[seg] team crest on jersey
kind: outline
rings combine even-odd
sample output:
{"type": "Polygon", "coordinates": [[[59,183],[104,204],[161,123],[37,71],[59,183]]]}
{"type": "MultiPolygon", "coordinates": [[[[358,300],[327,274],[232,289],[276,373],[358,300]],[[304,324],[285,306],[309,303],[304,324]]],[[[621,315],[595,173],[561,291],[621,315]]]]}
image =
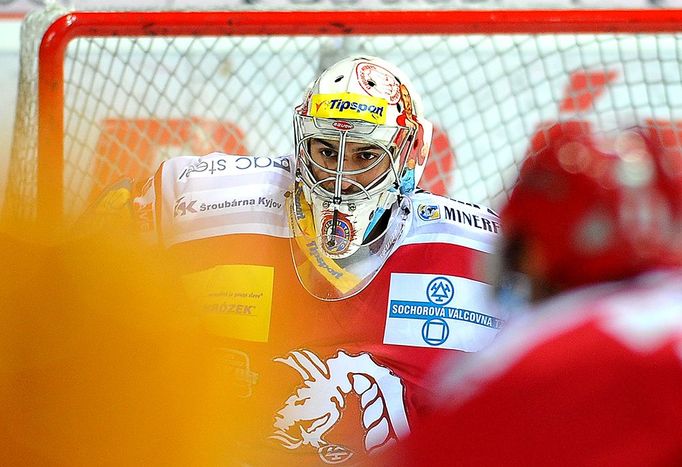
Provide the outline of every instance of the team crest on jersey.
{"type": "Polygon", "coordinates": [[[502,319],[490,313],[486,304],[490,286],[481,282],[461,277],[440,275],[392,273],[391,278],[386,325],[384,335],[384,343],[390,344],[453,349],[467,351],[478,351],[490,343],[504,323],[502,319]]]}
{"type": "Polygon", "coordinates": [[[341,445],[330,444],[320,447],[318,450],[318,454],[321,459],[326,463],[331,464],[340,464],[345,462],[353,456],[353,451],[341,445]]]}
{"type": "Polygon", "coordinates": [[[425,221],[432,221],[441,219],[440,208],[438,205],[430,205],[420,204],[417,209],[418,217],[425,221]]]}
{"type": "Polygon", "coordinates": [[[352,240],[356,236],[351,222],[344,213],[337,212],[336,221],[334,223],[334,214],[328,211],[324,216],[322,222],[322,232],[328,241],[323,241],[322,245],[326,253],[332,255],[345,253],[348,249],[352,240]]]}
{"type": "Polygon", "coordinates": [[[368,353],[353,355],[341,351],[326,360],[309,350],[297,350],[289,353],[286,357],[276,358],[275,362],[282,363],[294,369],[304,380],[287,399],[275,416],[271,438],[290,450],[315,449],[323,463],[338,464],[348,461],[355,453],[345,446],[327,441],[334,426],[340,421],[347,406],[347,397],[352,395],[359,398],[363,419],[357,421],[357,431],[364,435],[364,450],[368,453],[375,449],[403,439],[410,433],[403,398],[404,388],[401,380],[389,369],[376,363],[368,353]]]}

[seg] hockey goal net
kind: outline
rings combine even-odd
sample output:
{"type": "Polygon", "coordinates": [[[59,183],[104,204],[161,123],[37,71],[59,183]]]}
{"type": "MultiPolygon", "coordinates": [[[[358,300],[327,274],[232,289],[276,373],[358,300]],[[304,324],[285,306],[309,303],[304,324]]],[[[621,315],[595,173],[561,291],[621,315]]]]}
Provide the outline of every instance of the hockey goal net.
{"type": "Polygon", "coordinates": [[[291,114],[308,84],[323,67],[350,53],[370,54],[392,61],[411,76],[424,101],[427,115],[438,128],[424,187],[463,201],[497,206],[504,199],[530,138],[542,123],[564,118],[588,120],[606,129],[637,119],[674,123],[682,118],[682,11],[413,11],[165,12],[59,12],[48,10],[34,14],[25,24],[20,95],[4,213],[27,219],[42,213],[77,215],[103,188],[123,177],[143,178],[151,174],[161,160],[179,155],[204,154],[218,149],[232,154],[274,155],[292,152],[291,114]],[[44,28],[36,25],[49,25],[40,49],[35,46],[44,28]]]}

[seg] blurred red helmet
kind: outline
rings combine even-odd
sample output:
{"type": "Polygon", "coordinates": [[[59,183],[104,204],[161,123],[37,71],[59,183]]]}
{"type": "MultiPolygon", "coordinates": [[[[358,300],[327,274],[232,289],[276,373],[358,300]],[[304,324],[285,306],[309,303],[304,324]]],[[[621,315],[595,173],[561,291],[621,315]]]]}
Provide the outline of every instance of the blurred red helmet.
{"type": "Polygon", "coordinates": [[[668,121],[650,121],[647,127],[643,129],[650,150],[654,156],[654,160],[659,178],[659,185],[666,195],[671,204],[674,215],[674,220],[677,224],[676,237],[681,242],[676,244],[681,247],[682,239],[679,235],[682,235],[682,186],[682,123],[675,123],[668,121]]]}
{"type": "Polygon", "coordinates": [[[502,209],[501,220],[507,244],[521,245],[521,258],[516,258],[516,265],[504,265],[508,269],[521,270],[519,261],[523,261],[529,270],[553,289],[559,290],[596,282],[621,279],[655,267],[682,264],[682,164],[681,145],[674,127],[654,124],[636,127],[608,136],[596,136],[586,121],[566,121],[542,127],[533,137],[515,187],[506,206],[502,209]]]}

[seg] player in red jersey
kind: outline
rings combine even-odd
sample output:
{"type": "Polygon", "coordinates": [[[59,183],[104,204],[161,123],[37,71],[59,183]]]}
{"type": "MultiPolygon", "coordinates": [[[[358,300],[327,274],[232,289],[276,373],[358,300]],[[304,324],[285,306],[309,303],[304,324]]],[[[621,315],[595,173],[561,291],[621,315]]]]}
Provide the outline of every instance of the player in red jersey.
{"type": "Polygon", "coordinates": [[[406,437],[433,390],[423,377],[444,353],[478,352],[494,339],[505,320],[487,300],[491,287],[484,279],[483,265],[499,234],[498,216],[488,208],[433,195],[417,188],[430,149],[432,126],[424,115],[420,98],[407,77],[391,64],[375,57],[346,58],[328,68],[312,83],[294,114],[295,156],[251,157],[215,153],[200,157],[180,157],[165,162],[134,201],[140,228],[179,257],[187,269],[182,281],[202,313],[224,356],[226,365],[240,383],[236,396],[244,399],[245,414],[234,418],[245,436],[226,441],[237,458],[254,465],[352,464],[406,437]]]}
{"type": "Polygon", "coordinates": [[[682,464],[682,407],[678,401],[682,377],[682,160],[679,143],[666,130],[654,127],[635,127],[608,138],[596,136],[585,122],[566,122],[546,128],[534,138],[511,197],[500,215],[505,228],[501,254],[500,282],[512,282],[529,293],[530,313],[508,327],[491,347],[452,367],[442,367],[438,415],[417,426],[411,438],[385,462],[389,465],[622,466],[676,466],[682,464]]]}

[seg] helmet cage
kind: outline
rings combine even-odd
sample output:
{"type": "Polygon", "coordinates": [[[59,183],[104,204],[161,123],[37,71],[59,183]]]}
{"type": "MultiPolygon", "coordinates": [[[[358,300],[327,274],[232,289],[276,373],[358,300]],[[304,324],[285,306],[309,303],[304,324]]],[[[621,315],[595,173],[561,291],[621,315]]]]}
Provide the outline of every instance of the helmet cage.
{"type": "Polygon", "coordinates": [[[296,151],[301,161],[298,165],[300,177],[311,193],[330,200],[331,204],[337,205],[343,202],[366,201],[392,187],[397,187],[404,157],[400,157],[406,152],[406,147],[412,142],[416,129],[407,127],[379,125],[355,120],[351,121],[314,117],[296,114],[294,120],[296,151]],[[371,162],[368,166],[355,170],[344,170],[345,150],[345,142],[365,143],[383,150],[382,156],[371,162]],[[309,142],[314,139],[339,141],[337,164],[335,168],[325,167],[314,160],[310,155],[309,142]],[[352,177],[369,171],[380,165],[386,156],[390,161],[389,167],[375,178],[369,185],[364,186],[352,177]],[[353,193],[341,194],[342,181],[348,183],[358,189],[353,193]],[[334,191],[330,191],[322,185],[333,181],[334,191]],[[313,173],[313,169],[328,176],[318,179],[313,173]],[[349,129],[340,128],[339,122],[349,129]]]}

